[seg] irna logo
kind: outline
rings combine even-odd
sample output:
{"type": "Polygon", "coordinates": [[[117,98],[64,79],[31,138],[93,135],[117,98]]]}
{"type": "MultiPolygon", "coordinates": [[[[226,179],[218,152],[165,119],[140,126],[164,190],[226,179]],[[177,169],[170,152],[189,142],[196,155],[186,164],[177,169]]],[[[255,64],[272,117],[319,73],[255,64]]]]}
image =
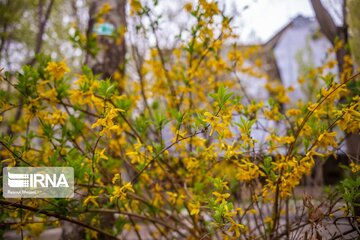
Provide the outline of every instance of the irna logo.
{"type": "Polygon", "coordinates": [[[38,187],[69,187],[69,185],[64,174],[43,174],[39,173],[35,174],[24,174],[14,173],[8,172],[8,185],[9,187],[20,188],[31,187],[29,188],[38,187]]]}
{"type": "Polygon", "coordinates": [[[74,169],[71,167],[5,167],[3,170],[3,196],[6,198],[72,198],[74,194],[74,169]]]}

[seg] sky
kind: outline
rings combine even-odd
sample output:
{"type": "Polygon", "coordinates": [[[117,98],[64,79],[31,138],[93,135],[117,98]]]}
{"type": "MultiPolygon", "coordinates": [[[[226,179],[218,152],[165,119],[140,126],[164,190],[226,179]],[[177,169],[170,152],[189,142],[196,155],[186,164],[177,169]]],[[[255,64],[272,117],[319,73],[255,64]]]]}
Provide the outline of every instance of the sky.
{"type": "MultiPolygon", "coordinates": [[[[218,2],[220,9],[225,9],[225,13],[229,16],[235,16],[232,26],[235,27],[235,31],[240,37],[240,42],[247,44],[264,43],[290,22],[294,18],[299,15],[302,15],[306,17],[314,17],[314,12],[310,0],[213,0],[218,2]]],[[[174,12],[169,15],[178,15],[175,21],[168,19],[164,32],[173,31],[178,33],[179,30],[177,25],[187,25],[189,22],[187,15],[183,15],[181,10],[179,11],[186,2],[193,2],[193,0],[163,0],[160,7],[158,8],[159,14],[163,11],[174,12]]],[[[343,1],[341,0],[326,0],[322,2],[326,5],[334,5],[335,2],[343,1]]],[[[166,43],[172,42],[170,38],[163,41],[166,43]]],[[[163,36],[172,36],[172,34],[163,34],[163,36]]]]}
{"type": "Polygon", "coordinates": [[[300,14],[307,17],[313,17],[314,13],[311,5],[310,0],[227,0],[227,11],[231,12],[236,10],[241,14],[237,21],[240,21],[236,25],[240,25],[241,39],[246,42],[253,42],[257,40],[263,42],[269,39],[279,30],[288,23],[295,17],[300,14]],[[245,5],[248,8],[244,9],[245,5]]]}

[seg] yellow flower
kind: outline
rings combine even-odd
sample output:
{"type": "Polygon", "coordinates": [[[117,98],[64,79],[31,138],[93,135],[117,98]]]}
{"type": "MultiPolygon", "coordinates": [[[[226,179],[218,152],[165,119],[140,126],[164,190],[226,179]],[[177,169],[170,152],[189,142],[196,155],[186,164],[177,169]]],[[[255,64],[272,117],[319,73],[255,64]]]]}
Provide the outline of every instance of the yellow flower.
{"type": "Polygon", "coordinates": [[[98,13],[99,16],[106,15],[110,10],[111,12],[112,6],[107,2],[103,4],[100,9],[98,13]]]}
{"type": "Polygon", "coordinates": [[[228,230],[229,231],[235,233],[235,237],[238,238],[240,237],[240,230],[242,230],[246,229],[245,225],[238,223],[232,218],[228,218],[229,222],[230,222],[230,226],[228,230]]]}
{"type": "Polygon", "coordinates": [[[264,116],[269,119],[271,120],[280,121],[281,119],[281,115],[278,108],[276,107],[272,108],[274,109],[268,110],[264,110],[264,116]]]}
{"type": "Polygon", "coordinates": [[[83,205],[86,206],[87,206],[90,201],[94,206],[99,207],[99,205],[95,199],[99,197],[97,196],[89,196],[85,198],[83,202],[83,205]]]}
{"type": "Polygon", "coordinates": [[[101,126],[104,128],[99,132],[100,137],[101,136],[105,133],[106,135],[110,137],[111,135],[110,130],[116,131],[120,130],[120,126],[115,124],[114,125],[113,119],[117,117],[118,116],[118,112],[123,112],[124,110],[112,107],[107,112],[103,118],[99,118],[94,124],[92,124],[91,128],[95,128],[101,126]]]}
{"type": "Polygon", "coordinates": [[[38,237],[43,231],[45,227],[45,224],[43,223],[29,223],[31,224],[26,224],[26,228],[28,229],[32,236],[38,237]]]}
{"type": "Polygon", "coordinates": [[[131,0],[130,3],[130,15],[132,15],[137,14],[141,12],[142,6],[139,0],[131,0]]]}
{"type": "Polygon", "coordinates": [[[38,113],[39,105],[39,101],[38,103],[39,98],[35,98],[37,99],[33,99],[29,100],[29,103],[25,106],[24,110],[24,117],[25,121],[29,121],[36,117],[36,116],[38,113]]]}
{"type": "Polygon", "coordinates": [[[184,9],[189,12],[193,11],[192,10],[192,6],[193,7],[191,2],[189,2],[184,5],[184,9]]]}
{"type": "Polygon", "coordinates": [[[222,194],[217,192],[212,192],[213,195],[217,197],[217,200],[216,198],[215,203],[223,202],[227,201],[225,200],[231,196],[229,195],[231,194],[227,193],[222,194]]]}
{"type": "Polygon", "coordinates": [[[236,175],[236,177],[238,180],[247,182],[257,178],[260,176],[263,176],[264,174],[257,165],[247,160],[243,160],[241,164],[239,163],[237,163],[240,169],[236,175]]]}
{"type": "Polygon", "coordinates": [[[114,183],[121,179],[121,175],[118,173],[116,173],[113,178],[112,181],[113,184],[116,184],[114,183]]]}
{"type": "Polygon", "coordinates": [[[205,17],[212,17],[212,16],[217,14],[221,11],[218,8],[217,3],[215,2],[208,2],[205,0],[200,0],[199,2],[200,4],[203,8],[205,12],[205,17]]]}
{"type": "Polygon", "coordinates": [[[327,67],[330,69],[334,68],[337,64],[337,61],[335,60],[330,60],[330,61],[326,63],[327,67]]]}
{"type": "Polygon", "coordinates": [[[131,163],[142,163],[145,159],[143,154],[142,153],[142,144],[140,140],[140,139],[137,138],[137,143],[133,144],[135,151],[127,151],[126,154],[128,157],[129,155],[131,159],[131,163]]]}
{"type": "Polygon", "coordinates": [[[130,182],[125,184],[121,187],[117,186],[114,187],[114,190],[112,196],[110,198],[110,202],[113,202],[114,198],[115,199],[125,200],[127,195],[127,192],[135,192],[133,188],[132,189],[132,185],[130,182]]]}
{"type": "Polygon", "coordinates": [[[242,208],[237,208],[235,209],[236,211],[239,215],[243,215],[244,212],[242,208]]]}
{"type": "Polygon", "coordinates": [[[216,178],[214,182],[214,185],[216,189],[222,189],[220,190],[224,189],[229,190],[228,183],[229,182],[224,181],[220,178],[216,178]]]}
{"type": "Polygon", "coordinates": [[[360,171],[360,165],[353,162],[350,163],[351,170],[354,174],[355,173],[359,171],[360,171]]]}
{"type": "Polygon", "coordinates": [[[281,103],[288,103],[290,102],[290,98],[289,97],[286,93],[281,93],[283,94],[279,94],[277,97],[278,101],[281,103]]]}
{"type": "Polygon", "coordinates": [[[53,124],[59,124],[64,125],[67,118],[66,114],[63,112],[59,110],[56,110],[52,113],[50,122],[53,124]]]}
{"type": "Polygon", "coordinates": [[[99,160],[100,159],[108,160],[108,158],[104,153],[106,149],[105,147],[102,151],[98,152],[99,156],[99,160]]]}
{"type": "Polygon", "coordinates": [[[13,167],[16,166],[16,159],[12,157],[12,158],[5,159],[1,161],[0,162],[3,164],[7,163],[8,168],[9,167],[13,167]]]}
{"type": "Polygon", "coordinates": [[[246,212],[252,214],[257,214],[257,211],[254,209],[250,209],[246,212]]]}
{"type": "Polygon", "coordinates": [[[328,146],[337,147],[338,145],[336,141],[335,140],[336,132],[326,132],[322,134],[318,137],[318,141],[317,144],[320,148],[321,147],[327,148],[328,146]]]}
{"type": "Polygon", "coordinates": [[[290,116],[296,116],[300,114],[302,112],[300,110],[296,109],[290,109],[287,111],[287,115],[290,116]]]}
{"type": "Polygon", "coordinates": [[[169,199],[170,203],[175,204],[177,199],[178,195],[177,193],[169,192],[167,192],[167,194],[169,197],[169,199]]]}
{"type": "Polygon", "coordinates": [[[258,107],[256,104],[253,103],[249,105],[247,110],[248,110],[249,113],[252,114],[250,113],[255,113],[257,111],[258,107]]]}
{"type": "Polygon", "coordinates": [[[295,141],[294,137],[292,136],[279,136],[279,137],[273,134],[269,136],[265,139],[267,140],[271,140],[277,142],[281,144],[290,144],[295,141]]]}
{"type": "Polygon", "coordinates": [[[214,131],[218,131],[224,127],[224,124],[220,123],[220,117],[218,117],[208,112],[205,112],[204,115],[205,116],[204,121],[210,124],[211,126],[210,136],[212,135],[214,131]]]}
{"type": "Polygon", "coordinates": [[[264,223],[270,226],[274,225],[273,224],[273,221],[271,217],[267,216],[264,220],[264,223]]]}
{"type": "Polygon", "coordinates": [[[193,203],[189,203],[188,206],[190,211],[190,215],[198,215],[200,212],[200,204],[199,202],[195,202],[193,203]]]}
{"type": "Polygon", "coordinates": [[[357,103],[341,111],[338,111],[336,114],[337,117],[340,117],[339,121],[339,125],[340,129],[345,131],[348,133],[357,133],[360,128],[360,113],[358,110],[360,105],[359,104],[359,98],[358,100],[357,98],[353,100],[358,102],[357,103]]]}
{"type": "Polygon", "coordinates": [[[39,90],[39,95],[43,98],[47,99],[50,103],[57,103],[58,101],[57,96],[57,92],[55,88],[53,88],[51,89],[46,91],[42,91],[40,92],[39,90]]]}
{"type": "Polygon", "coordinates": [[[68,153],[67,152],[66,148],[61,148],[60,153],[63,157],[64,156],[68,153]]]}
{"type": "Polygon", "coordinates": [[[304,77],[300,77],[298,80],[298,83],[303,84],[305,82],[305,78],[304,77]]]}
{"type": "Polygon", "coordinates": [[[60,80],[64,75],[65,73],[70,71],[65,62],[63,61],[62,61],[58,63],[56,62],[49,62],[46,68],[46,71],[48,71],[50,75],[56,79],[56,80],[60,80]]]}

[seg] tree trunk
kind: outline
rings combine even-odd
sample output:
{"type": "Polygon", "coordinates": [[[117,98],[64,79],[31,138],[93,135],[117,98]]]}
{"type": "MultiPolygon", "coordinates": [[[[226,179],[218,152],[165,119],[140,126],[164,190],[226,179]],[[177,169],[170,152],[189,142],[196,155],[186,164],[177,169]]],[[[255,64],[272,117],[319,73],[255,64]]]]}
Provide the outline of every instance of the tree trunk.
{"type": "MultiPolygon", "coordinates": [[[[119,91],[122,92],[124,83],[123,83],[125,71],[126,59],[126,44],[125,33],[127,24],[126,19],[126,0],[113,0],[108,2],[112,5],[112,10],[104,17],[105,21],[114,25],[115,29],[115,37],[111,36],[98,36],[98,42],[102,50],[98,54],[96,59],[94,58],[88,61],[93,70],[94,74],[101,74],[103,78],[110,78],[117,83],[119,91]]],[[[92,13],[89,23],[88,31],[87,35],[90,34],[95,24],[95,17],[92,13]]],[[[93,2],[97,8],[101,6],[93,2]]]]}

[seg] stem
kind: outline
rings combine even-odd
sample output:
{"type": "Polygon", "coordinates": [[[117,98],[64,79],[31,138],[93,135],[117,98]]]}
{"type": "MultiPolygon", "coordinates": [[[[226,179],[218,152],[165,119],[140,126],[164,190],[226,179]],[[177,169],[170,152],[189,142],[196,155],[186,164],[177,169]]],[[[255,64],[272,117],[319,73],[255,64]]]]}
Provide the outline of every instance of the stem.
{"type": "Polygon", "coordinates": [[[333,90],[318,103],[314,109],[307,113],[307,114],[301,123],[299,128],[294,136],[294,142],[292,142],[290,146],[286,155],[288,157],[289,157],[293,150],[295,146],[295,144],[302,130],[306,123],[318,107],[331,95],[341,87],[349,82],[353,80],[360,75],[360,72],[359,72],[349,78],[342,83],[333,90]]]}
{"type": "Polygon", "coordinates": [[[33,212],[43,214],[47,216],[54,217],[58,219],[73,223],[93,231],[97,232],[106,236],[110,238],[111,239],[120,239],[102,230],[71,218],[54,213],[49,212],[45,210],[40,209],[25,205],[2,200],[0,200],[0,205],[2,205],[12,207],[16,207],[16,208],[28,210],[33,212]]]}

